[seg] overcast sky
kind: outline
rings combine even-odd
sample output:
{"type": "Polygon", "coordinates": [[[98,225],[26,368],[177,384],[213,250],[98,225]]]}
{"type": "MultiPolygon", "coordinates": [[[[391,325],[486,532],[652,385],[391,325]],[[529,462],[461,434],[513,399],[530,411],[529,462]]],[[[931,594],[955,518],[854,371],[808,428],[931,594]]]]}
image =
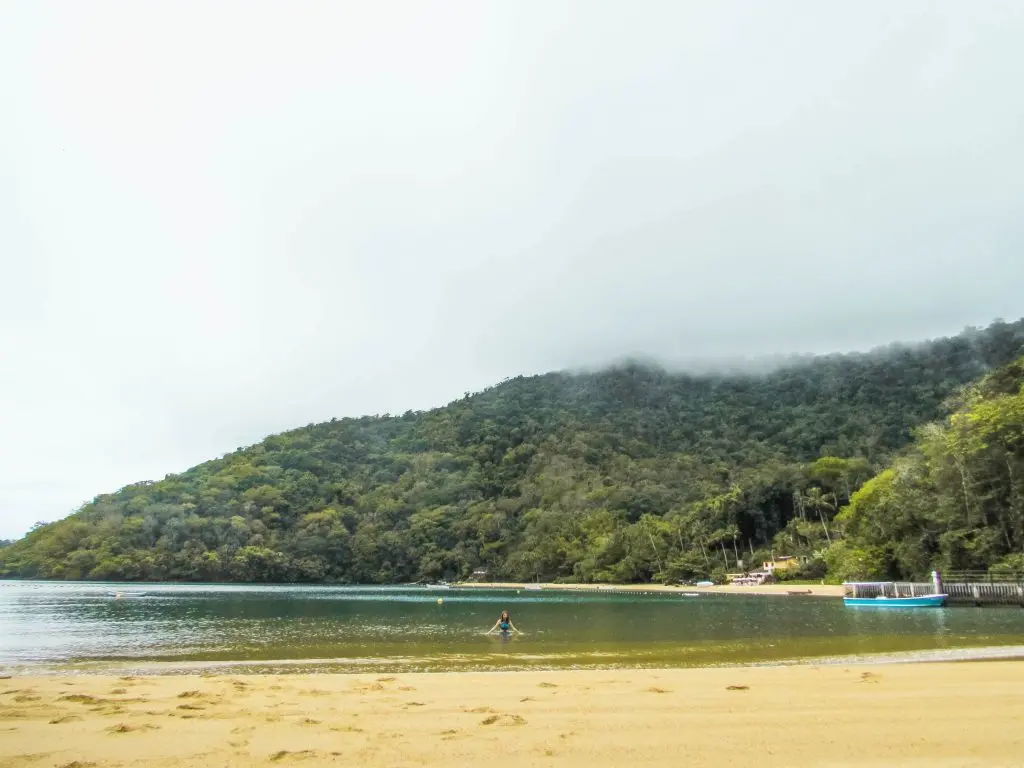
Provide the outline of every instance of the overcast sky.
{"type": "Polygon", "coordinates": [[[633,354],[665,360],[867,348],[893,340],[917,340],[1024,314],[1024,1],[878,1],[453,2],[188,2],[0,1],[0,537],[21,535],[36,519],[55,520],[98,493],[184,469],[277,431],[337,416],[428,408],[511,375],[600,364],[633,354]]]}

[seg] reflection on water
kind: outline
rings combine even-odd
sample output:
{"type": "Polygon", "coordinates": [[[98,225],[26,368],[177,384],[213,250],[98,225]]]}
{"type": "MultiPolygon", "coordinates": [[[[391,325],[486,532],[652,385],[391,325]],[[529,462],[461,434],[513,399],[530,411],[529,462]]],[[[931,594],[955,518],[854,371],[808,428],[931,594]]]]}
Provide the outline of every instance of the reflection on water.
{"type": "Polygon", "coordinates": [[[934,609],[899,611],[851,610],[837,600],[794,597],[639,595],[596,593],[434,590],[406,588],[185,585],[122,585],[0,582],[0,668],[113,665],[175,669],[198,664],[231,664],[244,669],[376,670],[499,669],[568,666],[666,666],[761,662],[806,657],[1016,644],[1024,641],[1024,611],[1017,609],[934,609]],[[486,635],[502,608],[508,608],[523,635],[486,635]]]}

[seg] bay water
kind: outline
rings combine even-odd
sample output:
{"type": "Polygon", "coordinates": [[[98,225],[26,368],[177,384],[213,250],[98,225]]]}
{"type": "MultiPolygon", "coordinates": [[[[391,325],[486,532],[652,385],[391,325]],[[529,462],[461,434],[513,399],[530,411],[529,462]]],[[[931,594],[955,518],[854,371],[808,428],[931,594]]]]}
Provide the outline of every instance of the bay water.
{"type": "Polygon", "coordinates": [[[32,582],[0,582],[0,668],[4,673],[67,671],[174,672],[201,670],[241,672],[510,670],[532,668],[660,667],[763,663],[808,660],[818,663],[877,654],[950,654],[963,649],[1000,647],[1010,656],[1024,644],[1024,610],[1013,608],[889,610],[846,608],[839,599],[787,596],[698,595],[595,592],[367,587],[119,584],[32,582]],[[503,609],[509,610],[521,636],[486,635],[503,609]]]}

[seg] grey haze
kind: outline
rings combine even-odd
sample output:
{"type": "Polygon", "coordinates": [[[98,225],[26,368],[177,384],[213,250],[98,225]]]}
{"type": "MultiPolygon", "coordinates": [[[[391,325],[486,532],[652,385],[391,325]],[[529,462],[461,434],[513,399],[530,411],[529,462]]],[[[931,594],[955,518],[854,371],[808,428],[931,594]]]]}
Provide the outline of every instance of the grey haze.
{"type": "Polygon", "coordinates": [[[1024,314],[1024,88],[1024,2],[857,2],[623,2],[127,2],[3,0],[0,20],[0,537],[20,535],[37,519],[56,519],[97,493],[180,470],[274,432],[330,417],[431,407],[514,374],[597,365],[629,355],[672,361],[860,349],[895,340],[915,340],[1024,314]]]}

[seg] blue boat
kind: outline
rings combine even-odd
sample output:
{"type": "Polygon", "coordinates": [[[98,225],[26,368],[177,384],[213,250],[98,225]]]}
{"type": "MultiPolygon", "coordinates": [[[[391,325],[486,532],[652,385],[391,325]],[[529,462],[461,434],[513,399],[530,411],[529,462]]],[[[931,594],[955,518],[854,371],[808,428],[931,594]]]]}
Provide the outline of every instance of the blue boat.
{"type": "Polygon", "coordinates": [[[904,608],[943,607],[946,603],[948,595],[944,594],[932,594],[912,597],[894,597],[880,596],[867,598],[853,597],[844,597],[844,605],[852,607],[904,608]]]}

